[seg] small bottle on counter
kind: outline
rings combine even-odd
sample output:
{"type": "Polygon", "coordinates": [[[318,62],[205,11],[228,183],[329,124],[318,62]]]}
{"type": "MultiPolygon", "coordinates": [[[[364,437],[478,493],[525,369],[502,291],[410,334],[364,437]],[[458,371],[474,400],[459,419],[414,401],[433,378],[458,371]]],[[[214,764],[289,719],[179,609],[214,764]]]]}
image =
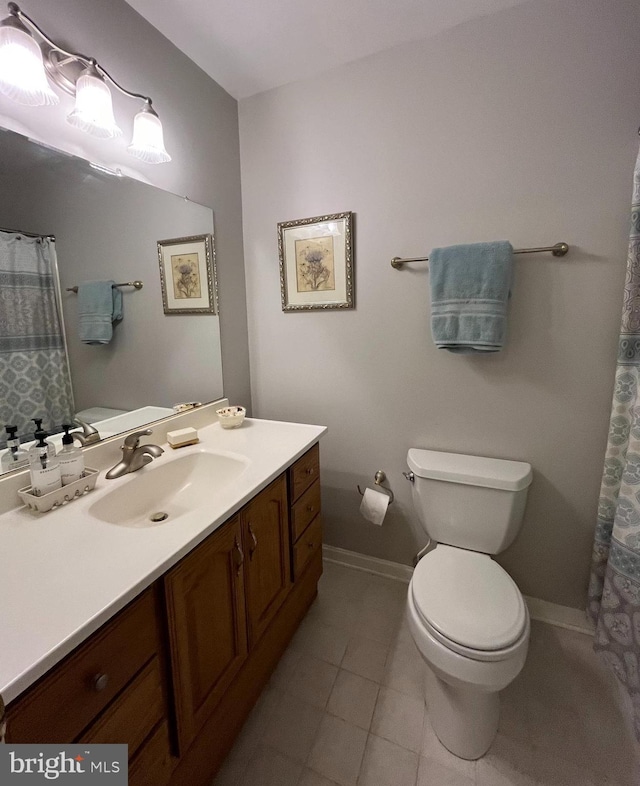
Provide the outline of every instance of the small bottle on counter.
{"type": "MultiPolygon", "coordinates": [[[[42,418],[33,418],[32,420],[36,425],[36,429],[34,433],[34,438],[37,442],[39,438],[39,434],[43,432],[46,437],[48,435],[43,431],[42,426],[42,418]]],[[[52,457],[56,455],[55,448],[53,444],[46,442],[48,449],[48,455],[52,457]]],[[[35,445],[29,451],[30,454],[35,445]]]]}
{"type": "Polygon", "coordinates": [[[36,433],[37,444],[29,450],[31,483],[31,493],[35,496],[41,496],[62,487],[59,459],[54,455],[49,455],[50,444],[46,442],[47,433],[39,429],[36,433]]]}
{"type": "Polygon", "coordinates": [[[2,456],[0,461],[2,472],[5,472],[25,467],[29,464],[29,455],[27,451],[20,447],[20,442],[17,436],[17,426],[6,426],[5,429],[7,433],[7,450],[2,456]]]}
{"type": "Polygon", "coordinates": [[[84,460],[82,449],[74,444],[72,435],[68,434],[73,425],[63,424],[62,427],[65,433],[62,439],[62,447],[57,456],[59,462],[61,475],[61,482],[63,486],[67,485],[78,480],[83,476],[84,470],[84,460]]]}

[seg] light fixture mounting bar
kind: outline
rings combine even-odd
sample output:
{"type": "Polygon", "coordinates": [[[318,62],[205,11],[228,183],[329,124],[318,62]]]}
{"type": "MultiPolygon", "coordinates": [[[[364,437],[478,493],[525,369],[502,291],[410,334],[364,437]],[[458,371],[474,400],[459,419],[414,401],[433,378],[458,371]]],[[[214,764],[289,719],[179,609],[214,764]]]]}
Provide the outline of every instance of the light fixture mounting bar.
{"type": "Polygon", "coordinates": [[[16,2],[8,2],[9,12],[37,34],[51,50],[45,52],[45,61],[48,73],[61,88],[72,95],[74,91],[75,79],[65,74],[64,70],[70,67],[75,68],[77,63],[81,63],[85,67],[92,66],[121,93],[128,97],[144,101],[151,106],[153,100],[148,96],[128,90],[118,83],[104,67],[100,65],[96,59],[80,53],[68,51],[54,41],[26,14],[20,8],[16,2]],[[64,55],[63,59],[59,59],[58,54],[64,55]]]}
{"type": "Polygon", "coordinates": [[[68,123],[81,131],[102,139],[112,139],[123,134],[114,116],[111,87],[125,96],[144,103],[134,116],[131,142],[127,147],[127,152],[145,163],[154,164],[171,162],[171,158],[164,145],[162,124],[149,96],[126,89],[93,57],[77,52],[69,51],[52,40],[30,16],[23,12],[16,2],[8,2],[9,16],[0,21],[0,93],[22,105],[35,107],[58,104],[60,98],[51,88],[51,83],[75,98],[75,107],[66,117],[68,123]]]}

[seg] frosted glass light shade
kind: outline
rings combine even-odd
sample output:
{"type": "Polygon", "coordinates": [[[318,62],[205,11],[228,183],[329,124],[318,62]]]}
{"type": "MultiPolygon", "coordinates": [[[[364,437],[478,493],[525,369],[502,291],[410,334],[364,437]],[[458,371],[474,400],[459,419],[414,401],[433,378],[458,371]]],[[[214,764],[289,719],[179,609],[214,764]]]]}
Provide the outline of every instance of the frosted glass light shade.
{"type": "Polygon", "coordinates": [[[71,125],[99,138],[111,138],[122,135],[122,131],[117,125],[114,117],[111,93],[107,85],[98,73],[89,68],[76,81],[76,98],[74,110],[67,116],[67,120],[71,125]]]}
{"type": "Polygon", "coordinates": [[[132,155],[147,163],[165,163],[171,161],[171,157],[167,152],[164,145],[162,123],[153,109],[147,105],[135,116],[132,141],[128,148],[128,152],[132,155]]]}
{"type": "Polygon", "coordinates": [[[48,83],[39,46],[29,33],[14,24],[2,24],[0,28],[0,93],[21,104],[29,106],[56,105],[60,100],[48,83]]]}

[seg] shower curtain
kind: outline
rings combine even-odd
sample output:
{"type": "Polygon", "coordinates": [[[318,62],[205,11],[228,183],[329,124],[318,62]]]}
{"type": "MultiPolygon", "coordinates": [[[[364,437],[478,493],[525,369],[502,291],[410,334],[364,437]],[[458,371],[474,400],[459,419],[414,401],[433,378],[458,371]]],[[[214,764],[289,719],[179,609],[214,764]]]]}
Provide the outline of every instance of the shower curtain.
{"type": "Polygon", "coordinates": [[[60,431],[61,423],[71,423],[74,411],[71,386],[63,332],[56,300],[57,269],[55,262],[55,245],[49,238],[32,238],[21,234],[0,231],[0,424],[3,432],[0,436],[0,446],[6,443],[5,425],[17,425],[21,439],[32,438],[34,426],[30,418],[41,417],[46,431],[60,431]]]}
{"type": "Polygon", "coordinates": [[[632,702],[636,735],[640,741],[640,152],[635,168],[629,245],[617,366],[608,440],[598,510],[589,592],[588,613],[596,626],[594,649],[601,652],[629,694],[632,702]]]}

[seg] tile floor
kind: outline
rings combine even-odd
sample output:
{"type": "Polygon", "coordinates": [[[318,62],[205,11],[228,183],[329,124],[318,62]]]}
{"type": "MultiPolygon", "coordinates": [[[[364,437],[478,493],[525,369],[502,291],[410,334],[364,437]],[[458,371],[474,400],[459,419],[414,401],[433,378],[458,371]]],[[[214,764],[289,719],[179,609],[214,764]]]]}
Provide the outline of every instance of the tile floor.
{"type": "Polygon", "coordinates": [[[591,650],[591,636],[533,622],[529,655],[522,674],[503,692],[500,731],[490,751],[477,763],[457,759],[441,746],[432,731],[424,698],[425,667],[411,639],[403,615],[406,584],[326,562],[318,596],[247,721],[212,786],[512,786],[638,786],[640,782],[640,757],[618,705],[615,680],[591,650]]]}

